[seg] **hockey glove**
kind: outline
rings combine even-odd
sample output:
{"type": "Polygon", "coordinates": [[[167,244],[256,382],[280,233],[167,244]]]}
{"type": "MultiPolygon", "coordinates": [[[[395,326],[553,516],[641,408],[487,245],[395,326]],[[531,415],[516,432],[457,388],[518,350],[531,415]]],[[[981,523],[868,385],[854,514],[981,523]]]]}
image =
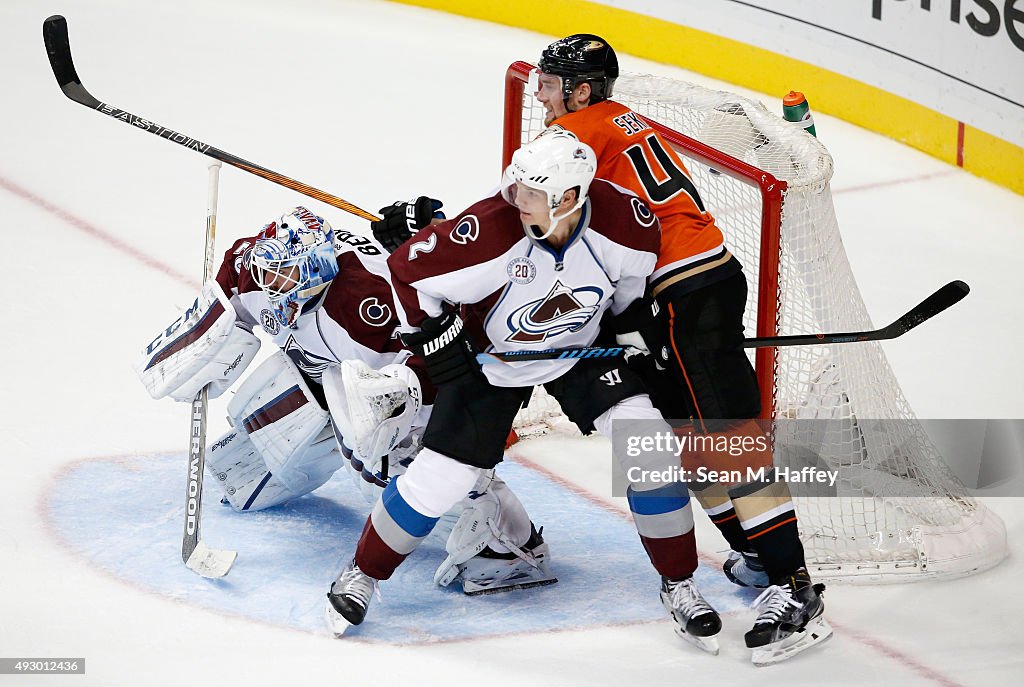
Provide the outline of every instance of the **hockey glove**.
{"type": "Polygon", "coordinates": [[[441,201],[424,196],[406,202],[400,201],[378,210],[384,219],[370,223],[375,239],[389,251],[393,252],[419,230],[429,225],[432,219],[444,219],[446,215],[439,209],[444,205],[441,201]]]}
{"type": "Polygon", "coordinates": [[[619,314],[611,316],[606,320],[608,327],[615,335],[616,343],[621,346],[631,346],[638,350],[632,353],[627,353],[626,358],[627,362],[636,355],[651,356],[652,349],[656,351],[660,350],[659,338],[657,334],[658,323],[655,316],[657,306],[643,298],[637,298],[619,314]]]}
{"type": "Polygon", "coordinates": [[[429,377],[436,386],[458,380],[468,375],[481,374],[479,365],[476,361],[476,350],[466,334],[461,318],[455,312],[448,312],[437,317],[425,319],[422,323],[420,332],[401,335],[403,342],[416,353],[424,358],[429,377]]]}

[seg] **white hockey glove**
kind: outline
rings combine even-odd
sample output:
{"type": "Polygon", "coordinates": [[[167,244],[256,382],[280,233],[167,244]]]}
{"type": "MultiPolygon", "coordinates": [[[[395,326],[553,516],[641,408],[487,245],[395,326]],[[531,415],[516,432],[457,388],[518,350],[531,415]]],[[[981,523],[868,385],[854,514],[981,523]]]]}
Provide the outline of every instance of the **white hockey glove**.
{"type": "Polygon", "coordinates": [[[328,366],[322,378],[327,403],[333,420],[345,443],[357,458],[365,464],[389,454],[409,432],[422,406],[422,398],[419,381],[414,372],[403,365],[387,365],[378,371],[357,360],[347,360],[336,366],[328,366]]]}
{"type": "MultiPolygon", "coordinates": [[[[357,490],[369,504],[373,505],[380,497],[389,482],[396,477],[404,474],[422,447],[422,428],[418,428],[409,433],[389,454],[380,458],[363,461],[350,451],[342,450],[343,456],[348,458],[350,469],[346,472],[357,490]]],[[[343,442],[339,431],[334,435],[339,445],[343,442]]]]}
{"type": "Polygon", "coordinates": [[[285,353],[279,350],[257,367],[238,389],[228,408],[229,417],[235,430],[245,434],[269,471],[293,496],[310,492],[324,483],[341,467],[343,460],[333,440],[333,431],[328,427],[329,415],[318,403],[298,370],[285,353]]]}
{"type": "Polygon", "coordinates": [[[146,389],[155,400],[168,395],[176,401],[191,401],[204,386],[209,385],[209,397],[217,398],[236,381],[254,358],[260,347],[260,341],[252,333],[237,325],[235,310],[218,283],[212,279],[206,283],[192,305],[149,343],[134,367],[146,389]]]}

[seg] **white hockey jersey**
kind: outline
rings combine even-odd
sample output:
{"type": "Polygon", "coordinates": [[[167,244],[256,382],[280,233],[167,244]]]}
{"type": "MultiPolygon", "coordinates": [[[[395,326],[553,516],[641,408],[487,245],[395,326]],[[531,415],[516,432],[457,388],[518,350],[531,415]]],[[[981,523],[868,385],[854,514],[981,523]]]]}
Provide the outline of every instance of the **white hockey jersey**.
{"type": "MultiPolygon", "coordinates": [[[[256,237],[240,239],[228,250],[216,278],[231,300],[239,319],[251,327],[260,326],[302,371],[318,382],[327,365],[347,360],[360,360],[376,370],[393,362],[400,362],[409,355],[397,337],[397,329],[403,321],[394,303],[384,249],[374,240],[335,229],[335,247],[339,271],[315,309],[299,317],[293,328],[283,327],[274,316],[267,296],[254,281],[249,270],[249,260],[256,237]]],[[[425,381],[421,366],[416,365],[418,377],[425,381]]]]}
{"type": "MultiPolygon", "coordinates": [[[[468,331],[481,350],[503,352],[592,345],[599,332],[600,320],[606,309],[617,315],[644,293],[646,280],[655,267],[660,239],[659,221],[641,199],[607,181],[594,180],[580,220],[567,243],[557,250],[546,241],[526,237],[518,211],[498,194],[475,204],[454,219],[423,229],[387,259],[402,318],[415,327],[426,317],[440,315],[444,302],[461,305],[468,331]]],[[[578,362],[574,359],[484,365],[487,379],[496,386],[519,387],[545,383],[559,377],[578,362]]]]}

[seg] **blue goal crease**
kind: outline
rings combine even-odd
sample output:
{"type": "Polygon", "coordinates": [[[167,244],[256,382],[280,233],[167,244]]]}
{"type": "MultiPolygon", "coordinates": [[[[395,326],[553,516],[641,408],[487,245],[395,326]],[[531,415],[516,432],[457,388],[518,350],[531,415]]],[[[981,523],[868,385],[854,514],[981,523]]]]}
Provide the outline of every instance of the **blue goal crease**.
{"type": "MultiPolygon", "coordinates": [[[[204,537],[212,546],[239,551],[238,559],[227,579],[214,583],[192,573],[180,561],[182,506],[180,495],[185,453],[85,461],[73,465],[57,479],[46,506],[49,518],[67,546],[110,574],[158,594],[229,614],[310,632],[328,634],[323,618],[325,590],[354,550],[370,507],[341,472],[312,494],[266,511],[240,513],[220,504],[216,486],[206,485],[202,518],[204,537]],[[120,554],[126,549],[136,553],[129,559],[120,554]]],[[[432,584],[434,571],[445,557],[443,534],[433,532],[381,588],[382,598],[374,600],[365,622],[345,634],[362,640],[395,643],[430,643],[501,635],[590,628],[668,620],[658,596],[659,581],[630,522],[520,464],[505,462],[501,474],[517,492],[551,547],[551,568],[560,581],[556,585],[467,598],[456,585],[443,589],[432,584]]],[[[750,602],[749,594],[726,581],[721,572],[701,566],[696,575],[703,593],[721,614],[741,610],[750,602]]]]}

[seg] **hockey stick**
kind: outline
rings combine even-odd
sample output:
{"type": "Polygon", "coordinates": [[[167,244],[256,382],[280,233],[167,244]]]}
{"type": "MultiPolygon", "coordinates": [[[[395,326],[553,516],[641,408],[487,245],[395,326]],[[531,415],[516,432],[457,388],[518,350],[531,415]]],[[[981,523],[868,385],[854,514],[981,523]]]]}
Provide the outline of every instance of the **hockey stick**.
{"type": "Polygon", "coordinates": [[[899,337],[962,300],[971,290],[964,281],[956,280],[943,286],[890,325],[877,330],[843,333],[780,336],[744,339],[743,348],[754,348],[844,343],[887,340],[899,337]]]}
{"type": "MultiPolygon", "coordinates": [[[[945,285],[891,324],[880,329],[858,332],[750,338],[743,341],[742,348],[756,348],[847,343],[885,340],[897,338],[960,301],[969,293],[969,287],[965,282],[957,280],[945,285]]],[[[497,353],[477,353],[477,362],[483,364],[490,363],[558,359],[579,359],[620,357],[640,350],[630,346],[617,347],[585,347],[497,353]]]]}
{"type": "Polygon", "coordinates": [[[98,100],[85,89],[76,71],[72,58],[66,21],[63,16],[55,15],[46,19],[43,24],[43,38],[52,70],[61,89],[69,99],[137,128],[201,153],[216,160],[240,169],[370,221],[376,221],[380,218],[345,200],[218,149],[210,145],[98,100]]]}
{"type": "MultiPolygon", "coordinates": [[[[202,489],[205,464],[208,398],[208,387],[204,386],[197,394],[191,405],[189,469],[187,481],[185,519],[182,546],[182,558],[186,566],[203,577],[216,578],[225,576],[231,568],[237,556],[237,552],[209,548],[201,539],[200,530],[202,502],[202,489]]],[[[218,194],[218,181],[221,162],[212,162],[209,168],[207,218],[203,278],[204,284],[213,273],[215,260],[216,211],[218,194]]]]}

